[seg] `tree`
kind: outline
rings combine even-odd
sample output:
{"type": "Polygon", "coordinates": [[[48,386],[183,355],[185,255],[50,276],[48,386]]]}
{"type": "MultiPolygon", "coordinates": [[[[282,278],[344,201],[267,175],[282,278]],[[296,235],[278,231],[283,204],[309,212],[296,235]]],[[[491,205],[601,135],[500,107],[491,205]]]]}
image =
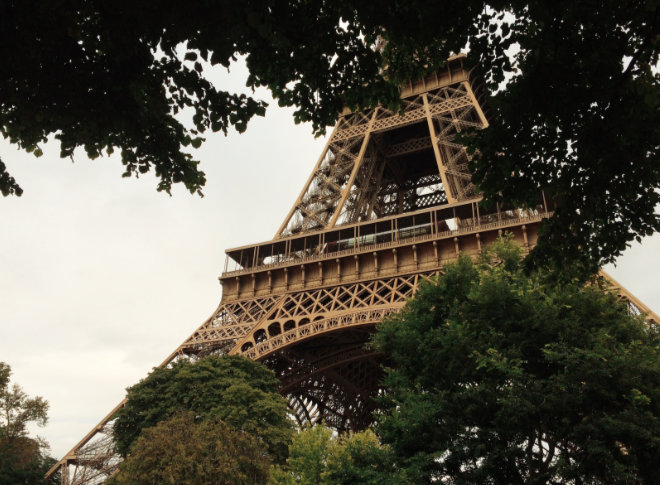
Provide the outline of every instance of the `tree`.
{"type": "Polygon", "coordinates": [[[190,412],[181,412],[153,427],[146,428],[132,446],[130,455],[120,464],[118,473],[109,481],[110,485],[132,485],[171,484],[194,485],[249,485],[266,484],[269,476],[270,459],[264,446],[254,437],[248,433],[232,429],[215,417],[199,420],[190,412]]]}
{"type": "Polygon", "coordinates": [[[289,448],[289,456],[286,466],[274,466],[271,472],[271,484],[278,485],[349,485],[355,484],[398,485],[408,481],[394,468],[389,448],[381,445],[373,431],[369,430],[337,437],[333,434],[332,430],[322,425],[318,425],[298,433],[294,438],[289,448]]]}
{"type": "MultiPolygon", "coordinates": [[[[657,23],[660,12],[657,2],[625,0],[547,1],[418,1],[359,2],[344,0],[213,2],[150,4],[72,0],[36,4],[11,0],[0,5],[0,60],[9,69],[0,82],[0,133],[14,143],[38,155],[49,134],[59,140],[63,157],[72,156],[76,147],[83,147],[91,158],[119,149],[127,177],[154,169],[160,180],[158,189],[169,191],[173,183],[182,183],[192,192],[200,192],[206,179],[186,147],[199,147],[206,131],[244,130],[252,116],[264,114],[264,101],[222,90],[204,78],[205,67],[226,65],[243,56],[250,72],[248,87],[266,86],[281,106],[296,106],[295,121],[310,121],[320,134],[343,107],[364,108],[381,103],[398,107],[398,85],[439,68],[450,54],[469,49],[469,61],[480,69],[488,99],[490,129],[460,138],[476,154],[471,162],[474,180],[488,200],[535,205],[542,189],[558,206],[534,254],[537,263],[581,260],[585,268],[613,260],[631,240],[660,229],[660,216],[654,212],[660,199],[658,75],[652,72],[658,61],[657,23]],[[192,125],[186,127],[176,115],[183,110],[192,114],[192,125]]],[[[0,161],[0,189],[5,195],[22,191],[0,161]]]]}
{"type": "Polygon", "coordinates": [[[45,473],[55,461],[47,455],[48,446],[41,438],[33,438],[28,436],[27,425],[32,422],[43,427],[47,421],[48,402],[40,397],[30,398],[17,383],[10,387],[11,367],[0,361],[0,485],[34,484],[47,483],[43,477],[45,473]]]}
{"type": "Polygon", "coordinates": [[[354,484],[373,485],[399,485],[411,483],[394,465],[389,447],[381,445],[375,433],[370,429],[357,433],[341,436],[329,450],[327,462],[327,469],[323,476],[327,485],[350,485],[354,484]]]}
{"type": "Polygon", "coordinates": [[[292,426],[288,418],[286,401],[278,394],[278,382],[273,373],[261,364],[238,356],[211,356],[193,362],[180,361],[163,368],[156,368],[144,379],[137,384],[127,389],[127,404],[118,412],[113,428],[117,451],[124,457],[128,455],[132,445],[144,429],[152,427],[182,411],[189,411],[202,418],[217,418],[233,429],[247,433],[262,441],[276,463],[285,460],[292,431],[292,426]]]}
{"type": "MultiPolygon", "coordinates": [[[[613,262],[631,240],[660,230],[660,215],[655,212],[659,201],[660,95],[657,70],[659,45],[657,31],[660,9],[656,2],[590,1],[581,2],[518,2],[511,5],[512,18],[504,18],[493,39],[489,34],[478,39],[483,46],[476,51],[520,48],[511,66],[500,54],[493,52],[495,63],[506,71],[512,66],[517,72],[503,90],[489,98],[491,128],[476,134],[470,145],[482,152],[472,164],[473,179],[488,199],[530,205],[542,189],[557,205],[555,214],[540,232],[541,242],[532,252],[532,261],[538,266],[566,268],[578,261],[592,271],[605,262],[613,262]]],[[[494,30],[489,20],[480,28],[494,30]]]]}
{"type": "Polygon", "coordinates": [[[558,285],[547,282],[541,273],[526,276],[521,269],[519,252],[510,242],[500,241],[476,264],[466,257],[447,267],[445,274],[423,286],[401,312],[378,325],[373,347],[389,355],[377,431],[383,442],[391,446],[397,461],[414,483],[479,483],[510,484],[659,483],[660,473],[657,465],[660,454],[660,328],[628,314],[625,304],[593,282],[589,286],[573,283],[558,285]]]}
{"type": "Polygon", "coordinates": [[[294,436],[289,447],[289,455],[286,466],[275,466],[271,472],[271,482],[276,485],[315,485],[323,483],[322,476],[326,469],[329,449],[333,441],[333,431],[322,424],[301,431],[294,436]]]}

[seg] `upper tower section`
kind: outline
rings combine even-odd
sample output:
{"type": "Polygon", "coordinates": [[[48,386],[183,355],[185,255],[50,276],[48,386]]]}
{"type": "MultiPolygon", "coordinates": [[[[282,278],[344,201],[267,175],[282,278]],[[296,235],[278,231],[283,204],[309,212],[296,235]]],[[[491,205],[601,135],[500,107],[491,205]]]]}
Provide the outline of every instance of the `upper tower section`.
{"type": "Polygon", "coordinates": [[[472,84],[471,73],[464,68],[465,55],[461,54],[448,59],[444,69],[416,82],[411,82],[402,88],[403,111],[399,113],[380,106],[363,112],[343,111],[318,161],[299,196],[275,235],[275,239],[371,220],[468,200],[475,196],[467,166],[469,157],[464,147],[454,142],[455,135],[467,127],[485,128],[488,124],[472,84]]]}

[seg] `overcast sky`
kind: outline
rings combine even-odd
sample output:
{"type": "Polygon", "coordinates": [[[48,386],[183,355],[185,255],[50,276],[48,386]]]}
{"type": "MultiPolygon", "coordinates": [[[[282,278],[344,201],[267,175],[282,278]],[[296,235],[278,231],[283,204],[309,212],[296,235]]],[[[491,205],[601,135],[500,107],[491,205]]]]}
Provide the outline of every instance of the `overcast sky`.
{"type": "MultiPolygon", "coordinates": [[[[203,199],[176,187],[172,197],[156,191],[156,179],[152,174],[124,180],[120,160],[115,156],[89,161],[81,152],[75,155],[75,163],[58,158],[58,146],[52,142],[44,147],[44,156],[36,160],[0,139],[0,157],[25,191],[22,197],[0,198],[0,359],[12,367],[14,380],[32,395],[41,395],[50,402],[49,424],[36,432],[50,443],[53,456],[59,459],[123,398],[125,389],[146,375],[212,314],[221,298],[219,280],[227,248],[271,239],[297,196],[323,148],[325,139],[314,139],[310,125],[294,125],[291,110],[280,109],[272,102],[266,117],[253,120],[245,134],[214,135],[195,153],[208,177],[203,199]]],[[[660,314],[660,237],[656,235],[629,249],[616,266],[605,269],[656,312],[660,314]]],[[[237,66],[229,76],[218,70],[211,75],[229,89],[240,89],[245,70],[237,66]]]]}

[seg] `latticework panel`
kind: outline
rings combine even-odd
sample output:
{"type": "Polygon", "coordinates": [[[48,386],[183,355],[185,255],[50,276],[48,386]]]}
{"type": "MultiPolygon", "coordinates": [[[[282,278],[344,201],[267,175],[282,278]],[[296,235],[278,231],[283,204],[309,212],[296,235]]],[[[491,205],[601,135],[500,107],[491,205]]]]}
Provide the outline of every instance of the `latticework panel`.
{"type": "Polygon", "coordinates": [[[399,310],[402,304],[381,308],[350,312],[328,318],[323,318],[313,322],[304,322],[290,330],[267,338],[264,331],[264,340],[254,345],[249,345],[241,348],[239,353],[251,359],[260,359],[271,353],[289,346],[297,342],[315,337],[322,334],[348,328],[375,324],[387,316],[399,310]]]}
{"type": "Polygon", "coordinates": [[[115,451],[115,445],[112,435],[112,420],[104,420],[97,428],[87,441],[74,452],[68,453],[69,457],[66,463],[61,466],[60,470],[62,483],[68,485],[92,485],[105,483],[108,478],[114,474],[121,460],[115,451]]]}
{"type": "Polygon", "coordinates": [[[438,149],[447,183],[449,189],[457,201],[463,200],[475,196],[474,186],[471,182],[471,175],[467,168],[470,158],[465,147],[453,142],[455,136],[463,130],[471,128],[483,128],[484,124],[475,105],[464,105],[445,112],[433,108],[449,99],[463,99],[469,96],[467,83],[462,83],[454,87],[449,87],[427,94],[432,122],[431,130],[435,133],[438,149]]]}
{"type": "Polygon", "coordinates": [[[372,324],[381,320],[385,316],[399,309],[414,294],[421,278],[428,277],[432,272],[400,275],[377,279],[285,294],[277,306],[237,342],[231,353],[239,353],[253,359],[260,359],[273,352],[301,341],[322,334],[345,328],[372,324]]]}
{"type": "Polygon", "coordinates": [[[384,217],[428,208],[448,203],[441,178],[436,169],[435,173],[423,174],[407,178],[401,183],[391,182],[381,187],[373,206],[374,213],[379,217],[384,217]]]}
{"type": "MultiPolygon", "coordinates": [[[[379,112],[370,130],[376,132],[395,129],[410,125],[426,119],[426,111],[422,94],[415,97],[403,100],[404,109],[403,113],[393,112],[383,107],[379,108],[379,112]]],[[[442,99],[434,100],[431,112],[434,115],[447,113],[469,107],[474,106],[473,98],[464,91],[462,95],[452,95],[446,96],[442,99]]],[[[369,123],[364,118],[361,118],[358,124],[343,129],[340,124],[333,137],[334,140],[343,140],[363,135],[370,131],[369,123]]]]}
{"type": "MultiPolygon", "coordinates": [[[[350,138],[336,139],[332,138],[320,162],[317,166],[311,178],[297,202],[289,217],[289,223],[283,234],[294,234],[326,227],[331,219],[347,187],[351,174],[362,151],[366,149],[366,141],[362,138],[350,138]]],[[[366,116],[357,114],[348,119],[342,119],[338,126],[349,125],[351,121],[358,122],[366,116]]]]}
{"type": "Polygon", "coordinates": [[[372,412],[374,408],[372,397],[377,392],[381,375],[380,358],[363,348],[370,334],[371,327],[363,327],[326,334],[315,339],[310,339],[272,354],[262,362],[274,370],[280,379],[282,394],[288,398],[295,417],[301,427],[309,426],[321,421],[340,431],[356,430],[363,429],[372,422],[372,412]]]}
{"type": "Polygon", "coordinates": [[[195,331],[181,346],[186,347],[193,347],[211,342],[233,342],[247,333],[254,325],[262,320],[275,306],[281,296],[267,296],[262,298],[256,298],[221,304],[212,317],[195,331]]]}

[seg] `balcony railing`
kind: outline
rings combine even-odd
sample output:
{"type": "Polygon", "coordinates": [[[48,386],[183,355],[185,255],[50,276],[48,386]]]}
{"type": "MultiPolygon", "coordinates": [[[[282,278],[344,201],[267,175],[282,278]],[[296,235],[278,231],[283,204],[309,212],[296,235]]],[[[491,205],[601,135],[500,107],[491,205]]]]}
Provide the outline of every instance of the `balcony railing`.
{"type": "Polygon", "coordinates": [[[402,232],[411,228],[407,228],[399,231],[392,235],[393,240],[384,242],[369,244],[357,244],[345,249],[301,256],[293,255],[282,255],[276,261],[237,270],[224,272],[221,278],[228,278],[256,272],[271,270],[289,266],[312,263],[329,259],[340,258],[366,252],[371,252],[389,248],[393,248],[412,243],[446,239],[472,233],[483,232],[531,223],[538,222],[551,216],[553,212],[544,212],[533,215],[522,217],[507,217],[503,216],[498,220],[490,222],[473,224],[470,219],[462,221],[462,226],[454,230],[448,230],[434,233],[430,230],[424,234],[415,234],[413,231],[409,237],[401,237],[402,232]]]}

